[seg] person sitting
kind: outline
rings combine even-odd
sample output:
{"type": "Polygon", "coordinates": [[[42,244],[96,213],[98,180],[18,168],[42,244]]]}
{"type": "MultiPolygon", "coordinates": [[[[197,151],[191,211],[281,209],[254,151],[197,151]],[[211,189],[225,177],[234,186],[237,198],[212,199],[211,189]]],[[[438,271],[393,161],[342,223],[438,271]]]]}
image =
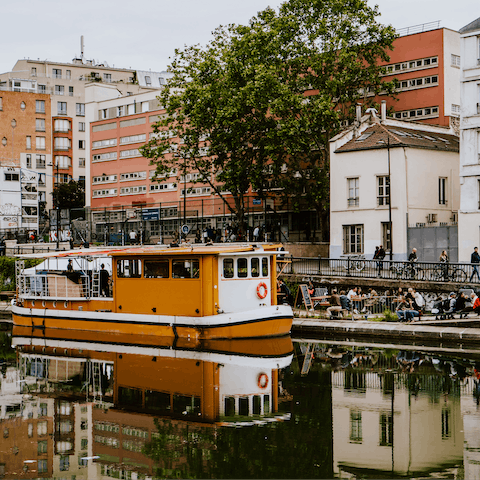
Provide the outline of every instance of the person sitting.
{"type": "Polygon", "coordinates": [[[451,292],[449,296],[448,303],[448,310],[445,311],[445,318],[453,318],[453,315],[456,309],[456,302],[455,293],[451,292]]]}
{"type": "Polygon", "coordinates": [[[310,296],[313,296],[315,292],[315,288],[314,285],[311,280],[310,280],[307,285],[307,289],[310,296]]]}
{"type": "Polygon", "coordinates": [[[396,309],[397,316],[400,321],[411,321],[416,317],[420,317],[420,313],[412,308],[406,298],[402,296],[398,305],[396,309]]]}
{"type": "Polygon", "coordinates": [[[480,300],[478,296],[474,293],[471,294],[471,295],[473,303],[472,308],[474,312],[478,315],[480,315],[480,300]]]}
{"type": "Polygon", "coordinates": [[[342,309],[348,311],[346,312],[350,311],[351,305],[350,299],[349,299],[344,290],[343,289],[340,293],[340,300],[342,309]]]}
{"type": "Polygon", "coordinates": [[[334,318],[334,312],[336,317],[337,314],[340,318],[343,318],[343,315],[342,310],[343,310],[341,301],[340,297],[337,293],[337,289],[333,289],[332,292],[330,299],[330,304],[331,306],[327,308],[326,312],[328,316],[329,320],[330,319],[334,318]]]}
{"type": "Polygon", "coordinates": [[[467,298],[463,292],[460,292],[456,298],[455,311],[460,314],[460,319],[467,316],[466,307],[467,298]]]}
{"type": "Polygon", "coordinates": [[[277,289],[277,295],[282,299],[282,303],[287,303],[292,306],[293,301],[293,297],[290,290],[283,280],[279,278],[277,289]]]}

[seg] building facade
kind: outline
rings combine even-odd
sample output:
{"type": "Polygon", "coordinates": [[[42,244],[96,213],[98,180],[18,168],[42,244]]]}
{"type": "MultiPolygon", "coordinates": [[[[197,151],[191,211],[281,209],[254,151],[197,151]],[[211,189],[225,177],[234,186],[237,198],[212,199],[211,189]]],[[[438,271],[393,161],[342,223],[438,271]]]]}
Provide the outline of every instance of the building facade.
{"type": "Polygon", "coordinates": [[[393,43],[393,50],[389,51],[390,60],[382,63],[387,69],[385,80],[397,79],[398,87],[396,99],[380,95],[376,101],[386,100],[389,115],[398,120],[412,120],[424,123],[448,126],[452,123],[457,125],[460,112],[460,33],[446,28],[438,28],[437,21],[432,25],[423,25],[413,29],[405,29],[398,32],[400,36],[393,43]]]}
{"type": "Polygon", "coordinates": [[[460,153],[460,174],[461,198],[459,216],[459,248],[460,258],[465,261],[469,261],[474,248],[480,244],[480,18],[461,29],[462,61],[461,94],[460,153]]]}
{"type": "MultiPolygon", "coordinates": [[[[456,221],[459,193],[458,166],[458,139],[450,128],[387,119],[384,105],[382,119],[378,119],[373,111],[359,119],[356,125],[338,135],[331,140],[330,183],[331,198],[330,205],[330,258],[339,258],[344,255],[363,254],[370,259],[376,246],[383,245],[387,252],[393,251],[393,260],[407,259],[410,248],[407,236],[410,227],[424,228],[446,226],[456,221]]],[[[439,245],[423,249],[419,257],[421,261],[438,261],[439,245]]],[[[455,260],[456,250],[450,252],[450,260],[455,260]]]]}

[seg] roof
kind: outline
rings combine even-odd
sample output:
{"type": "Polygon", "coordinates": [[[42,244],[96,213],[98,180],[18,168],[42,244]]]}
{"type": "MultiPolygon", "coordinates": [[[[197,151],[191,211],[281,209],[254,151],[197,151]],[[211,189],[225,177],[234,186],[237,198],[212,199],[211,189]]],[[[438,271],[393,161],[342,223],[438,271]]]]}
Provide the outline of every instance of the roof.
{"type": "Polygon", "coordinates": [[[364,130],[360,136],[349,141],[336,150],[335,153],[354,151],[403,147],[426,149],[438,151],[442,151],[459,152],[459,139],[457,136],[445,133],[438,133],[394,126],[384,126],[377,124],[364,130]]]}
{"type": "Polygon", "coordinates": [[[480,30],[480,17],[463,27],[459,30],[459,33],[462,34],[475,31],[480,30]]]}
{"type": "MultiPolygon", "coordinates": [[[[183,244],[178,247],[171,247],[167,245],[162,245],[103,247],[84,248],[72,250],[19,255],[22,258],[27,258],[78,257],[111,257],[126,256],[166,255],[170,256],[175,255],[195,254],[198,255],[221,254],[250,253],[255,251],[276,252],[283,246],[280,244],[258,244],[238,243],[214,244],[210,245],[202,244],[188,244],[183,244]]],[[[289,252],[282,251],[278,253],[285,254],[289,252]]]]}

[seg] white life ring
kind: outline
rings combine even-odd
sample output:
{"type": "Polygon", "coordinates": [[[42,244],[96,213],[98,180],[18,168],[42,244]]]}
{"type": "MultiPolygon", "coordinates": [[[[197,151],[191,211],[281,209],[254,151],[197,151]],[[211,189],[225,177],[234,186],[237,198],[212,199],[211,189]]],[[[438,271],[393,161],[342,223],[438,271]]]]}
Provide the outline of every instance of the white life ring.
{"type": "Polygon", "coordinates": [[[263,299],[265,299],[268,293],[268,288],[265,282],[260,282],[257,287],[256,291],[258,298],[263,299]]]}
{"type": "Polygon", "coordinates": [[[263,373],[258,376],[258,382],[257,380],[258,387],[262,388],[263,389],[267,388],[268,384],[268,378],[267,374],[263,373]]]}

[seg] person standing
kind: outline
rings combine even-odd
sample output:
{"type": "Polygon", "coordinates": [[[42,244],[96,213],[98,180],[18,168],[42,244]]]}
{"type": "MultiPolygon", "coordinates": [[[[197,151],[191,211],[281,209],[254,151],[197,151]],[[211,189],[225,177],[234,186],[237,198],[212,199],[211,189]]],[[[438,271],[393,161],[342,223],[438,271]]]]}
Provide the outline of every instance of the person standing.
{"type": "Polygon", "coordinates": [[[378,249],[376,257],[378,261],[377,260],[378,277],[382,276],[381,275],[381,271],[383,270],[383,260],[385,257],[386,253],[381,244],[378,249]]]}
{"type": "Polygon", "coordinates": [[[259,226],[256,226],[253,232],[253,239],[256,243],[258,241],[260,232],[259,226]]]}
{"type": "Polygon", "coordinates": [[[449,263],[448,255],[446,251],[447,250],[443,250],[439,258],[439,261],[442,265],[442,269],[443,281],[447,281],[448,279],[448,261],[449,263]]]}
{"type": "Polygon", "coordinates": [[[478,268],[478,264],[480,263],[480,256],[478,252],[478,247],[474,247],[474,251],[471,255],[471,262],[473,269],[469,282],[472,282],[473,280],[474,275],[476,274],[476,275],[479,281],[480,280],[480,276],[478,268]]]}
{"type": "Polygon", "coordinates": [[[109,280],[109,276],[108,272],[105,268],[105,264],[101,264],[100,277],[100,295],[108,297],[109,295],[109,288],[108,284],[109,280]]]}
{"type": "Polygon", "coordinates": [[[415,263],[416,263],[418,259],[417,256],[417,249],[414,247],[408,258],[408,260],[410,263],[410,272],[411,278],[414,278],[416,273],[415,263]]]}

